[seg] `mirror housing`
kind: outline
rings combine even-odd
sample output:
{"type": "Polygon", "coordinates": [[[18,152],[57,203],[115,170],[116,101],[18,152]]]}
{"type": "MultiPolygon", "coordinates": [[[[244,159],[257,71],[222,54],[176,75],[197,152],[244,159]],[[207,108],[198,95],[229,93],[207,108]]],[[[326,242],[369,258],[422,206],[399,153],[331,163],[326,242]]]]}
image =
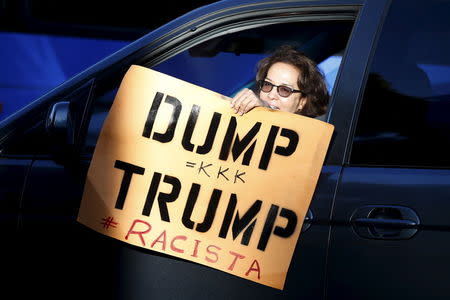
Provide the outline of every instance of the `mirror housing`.
{"type": "Polygon", "coordinates": [[[64,143],[71,145],[74,143],[74,138],[73,140],[74,133],[72,121],[70,117],[70,101],[62,101],[53,104],[50,108],[47,115],[46,122],[46,129],[49,134],[52,138],[64,143]]]}
{"type": "Polygon", "coordinates": [[[91,112],[94,84],[94,79],[92,79],[60,101],[53,103],[50,107],[47,114],[45,126],[50,138],[54,154],[59,157],[67,159],[72,159],[75,155],[79,155],[83,145],[86,134],[91,112]]]}

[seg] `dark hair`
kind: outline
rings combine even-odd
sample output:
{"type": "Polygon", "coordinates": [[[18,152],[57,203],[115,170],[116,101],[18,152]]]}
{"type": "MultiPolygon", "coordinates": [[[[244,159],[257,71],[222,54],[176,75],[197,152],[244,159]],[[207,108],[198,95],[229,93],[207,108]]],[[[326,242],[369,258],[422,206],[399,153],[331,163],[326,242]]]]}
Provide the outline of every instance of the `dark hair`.
{"type": "Polygon", "coordinates": [[[317,67],[316,63],[309,58],[303,53],[288,45],[284,45],[276,49],[273,54],[261,60],[258,64],[258,69],[256,77],[257,82],[266,78],[269,68],[274,64],[278,62],[286,63],[295,66],[300,71],[300,75],[298,79],[298,86],[303,92],[307,100],[301,111],[296,112],[296,113],[310,117],[316,117],[325,113],[326,111],[329,99],[329,95],[322,72],[317,67]]]}

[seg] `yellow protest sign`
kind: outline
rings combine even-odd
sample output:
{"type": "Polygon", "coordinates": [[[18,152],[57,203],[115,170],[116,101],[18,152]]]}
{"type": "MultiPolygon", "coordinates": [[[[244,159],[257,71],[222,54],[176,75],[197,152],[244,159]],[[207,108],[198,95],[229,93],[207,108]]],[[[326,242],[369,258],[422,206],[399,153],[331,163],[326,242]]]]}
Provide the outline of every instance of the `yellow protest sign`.
{"type": "Polygon", "coordinates": [[[243,116],[234,115],[226,97],[208,90],[140,66],[132,66],[125,75],[101,132],[88,173],[78,217],[79,222],[101,233],[134,245],[191,261],[282,290],[304,218],[313,194],[333,130],[332,125],[310,118],[258,107],[243,116]]]}

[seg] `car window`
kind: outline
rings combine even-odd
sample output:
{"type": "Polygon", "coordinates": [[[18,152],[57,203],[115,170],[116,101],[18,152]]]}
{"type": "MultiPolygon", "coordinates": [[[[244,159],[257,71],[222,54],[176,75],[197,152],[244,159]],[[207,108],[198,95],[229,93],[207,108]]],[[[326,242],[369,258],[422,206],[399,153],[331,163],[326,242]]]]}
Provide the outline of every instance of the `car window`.
{"type": "MultiPolygon", "coordinates": [[[[329,21],[325,22],[305,22],[270,25],[229,34],[208,40],[184,50],[156,65],[146,66],[153,69],[230,97],[232,97],[244,87],[255,89],[255,79],[257,62],[268,55],[272,50],[281,45],[286,44],[294,45],[315,61],[324,74],[330,92],[332,91],[345,47],[353,25],[353,21],[329,21]]],[[[88,137],[86,143],[86,151],[92,153],[101,127],[109,109],[108,101],[112,102],[117,89],[113,89],[97,99],[94,105],[94,111],[88,132],[88,137]]]]}
{"type": "Polygon", "coordinates": [[[393,2],[385,22],[370,69],[352,147],[350,163],[360,165],[370,165],[450,168],[450,121],[448,117],[450,110],[450,21],[446,14],[450,8],[450,2],[439,0],[429,0],[425,6],[421,1],[400,0],[393,2]]]}
{"type": "MultiPolygon", "coordinates": [[[[316,62],[324,73],[330,92],[333,88],[336,76],[354,21],[349,19],[333,21],[309,21],[253,26],[249,29],[222,34],[216,32],[214,36],[208,39],[200,37],[193,41],[188,41],[190,46],[183,46],[169,51],[175,51],[164,58],[158,58],[158,63],[152,62],[144,66],[167,74],[225,95],[231,97],[244,87],[255,88],[256,63],[280,45],[287,44],[292,45],[302,51],[316,62]]],[[[110,73],[97,80],[94,87],[92,113],[89,124],[82,154],[89,156],[93,153],[100,131],[117,92],[122,75],[110,73]]],[[[18,141],[13,141],[7,144],[2,151],[2,156],[32,155],[47,156],[52,154],[53,143],[46,131],[43,120],[34,127],[27,130],[26,134],[18,141]]]]}
{"type": "Polygon", "coordinates": [[[254,82],[257,62],[268,55],[273,49],[284,44],[293,45],[314,60],[324,74],[330,91],[332,90],[341,59],[352,27],[352,22],[345,21],[335,22],[310,22],[292,23],[271,25],[227,35],[206,41],[194,47],[184,51],[157,65],[153,69],[231,97],[244,87],[251,86],[254,82]]]}

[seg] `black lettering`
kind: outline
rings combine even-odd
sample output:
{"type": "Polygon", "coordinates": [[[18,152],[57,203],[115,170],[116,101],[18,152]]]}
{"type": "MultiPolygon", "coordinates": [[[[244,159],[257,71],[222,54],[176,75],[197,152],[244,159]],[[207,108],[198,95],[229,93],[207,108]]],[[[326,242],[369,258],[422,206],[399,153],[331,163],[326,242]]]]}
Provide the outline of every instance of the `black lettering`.
{"type": "Polygon", "coordinates": [[[224,238],[226,238],[228,231],[229,228],[233,217],[237,202],[237,199],[236,194],[232,193],[230,196],[229,202],[227,208],[221,228],[219,233],[219,237],[224,238]]]}
{"type": "Polygon", "coordinates": [[[235,184],[237,179],[239,179],[242,183],[246,183],[245,182],[241,177],[241,176],[245,175],[245,172],[239,173],[239,170],[237,170],[235,175],[234,178],[234,182],[235,184]]]}
{"type": "Polygon", "coordinates": [[[153,139],[158,141],[162,143],[166,143],[171,141],[173,139],[175,131],[179,116],[181,112],[182,106],[181,102],[176,98],[169,95],[168,94],[164,102],[170,104],[174,107],[169,124],[165,133],[159,133],[155,132],[153,135],[153,139]]]}
{"type": "MultiPolygon", "coordinates": [[[[197,224],[196,231],[201,232],[207,232],[210,228],[215,217],[216,212],[218,205],[222,192],[221,190],[214,189],[211,196],[205,215],[204,219],[202,223],[197,224]]],[[[193,229],[194,223],[191,219],[192,213],[194,209],[198,196],[200,185],[193,183],[191,189],[189,193],[188,199],[183,213],[182,220],[183,224],[186,228],[193,229]]]]}
{"type": "Polygon", "coordinates": [[[143,175],[146,169],[135,165],[118,160],[116,160],[115,163],[114,167],[119,169],[124,170],[124,174],[122,180],[118,196],[116,201],[115,208],[118,209],[123,209],[123,208],[133,174],[136,174],[143,175]]]}
{"type": "Polygon", "coordinates": [[[242,218],[239,217],[239,212],[237,211],[232,227],[233,239],[237,239],[236,238],[239,234],[239,233],[243,231],[245,227],[247,227],[240,244],[248,245],[251,235],[253,231],[256,220],[249,226],[247,226],[256,216],[260,210],[262,204],[262,200],[256,200],[249,210],[244,214],[242,218]]]}
{"type": "Polygon", "coordinates": [[[188,119],[184,133],[182,140],[182,144],[183,148],[187,150],[192,152],[194,148],[194,143],[193,145],[190,141],[196,124],[200,110],[200,107],[197,105],[193,105],[188,119]]]}
{"type": "Polygon", "coordinates": [[[146,197],[146,201],[143,208],[142,215],[149,216],[154,202],[162,175],[161,173],[155,172],[153,175],[151,183],[146,197]]]}
{"type": "Polygon", "coordinates": [[[154,99],[146,121],[142,135],[147,138],[150,138],[151,133],[157,113],[158,110],[162,100],[164,94],[159,92],[157,92],[154,99]]]}
{"type": "MultiPolygon", "coordinates": [[[[163,181],[168,184],[172,185],[172,189],[170,193],[164,193],[160,192],[158,195],[158,201],[161,219],[162,221],[170,222],[170,217],[168,212],[167,203],[175,201],[177,199],[181,189],[181,182],[176,177],[165,175],[163,181]]],[[[159,185],[162,174],[155,172],[152,179],[148,193],[146,199],[142,213],[144,215],[149,216],[154,202],[159,185]]]]}
{"type": "Polygon", "coordinates": [[[266,171],[270,160],[273,149],[276,136],[279,130],[279,128],[280,127],[272,125],[270,130],[261,158],[258,168],[266,171]]]}
{"type": "MultiPolygon", "coordinates": [[[[259,212],[262,204],[262,200],[256,200],[247,212],[241,218],[237,210],[233,223],[232,228],[232,232],[233,240],[235,240],[240,233],[245,229],[241,241],[241,245],[248,245],[256,223],[255,217],[259,212]]],[[[234,211],[236,206],[237,200],[235,194],[231,194],[229,204],[225,216],[224,220],[219,233],[219,237],[226,238],[231,222],[234,211]]]]}
{"type": "Polygon", "coordinates": [[[285,228],[280,227],[276,226],[274,230],[274,234],[278,236],[283,238],[287,238],[291,236],[295,230],[297,223],[297,215],[291,210],[284,208],[282,208],[280,213],[280,217],[283,217],[287,219],[287,223],[285,228]]]}
{"type": "Polygon", "coordinates": [[[190,219],[190,217],[194,208],[196,201],[198,197],[200,186],[199,184],[193,183],[190,190],[186,204],[183,214],[182,218],[182,222],[185,227],[189,229],[193,229],[195,223],[190,219]]]}
{"type": "Polygon", "coordinates": [[[228,168],[227,168],[223,170],[222,169],[221,165],[220,167],[219,165],[219,170],[217,176],[218,179],[220,177],[218,176],[222,176],[228,181],[229,181],[228,177],[225,176],[225,172],[226,172],[230,169],[228,168]]]}
{"type": "MultiPolygon", "coordinates": [[[[242,140],[241,142],[237,133],[232,149],[233,159],[235,162],[241,153],[242,153],[258,132],[260,128],[261,124],[260,122],[257,122],[242,140]]],[[[248,166],[252,157],[256,143],[256,140],[249,148],[244,155],[243,161],[242,164],[248,166]]]]}
{"type": "MultiPolygon", "coordinates": [[[[271,158],[272,153],[275,143],[275,139],[277,135],[280,128],[273,125],[270,130],[261,158],[259,165],[259,169],[267,170],[268,165],[271,158]]],[[[280,155],[284,156],[288,156],[294,153],[297,147],[299,140],[298,134],[294,131],[289,129],[283,128],[281,131],[280,135],[289,139],[289,143],[286,147],[276,146],[274,153],[280,155]]]]}
{"type": "Polygon", "coordinates": [[[205,141],[204,145],[198,147],[196,151],[199,154],[207,154],[212,148],[213,143],[220,123],[221,115],[220,113],[215,112],[213,115],[208,131],[205,141]]]}
{"type": "Polygon", "coordinates": [[[289,144],[285,147],[277,146],[275,150],[275,153],[280,155],[287,156],[288,156],[294,153],[297,147],[299,141],[299,137],[297,133],[297,132],[294,131],[289,129],[283,128],[281,131],[280,135],[289,139],[289,144]]]}
{"type": "Polygon", "coordinates": [[[219,159],[223,160],[227,160],[230,150],[237,124],[236,119],[235,117],[231,117],[230,121],[229,122],[226,134],[225,134],[221,149],[219,156],[219,159]]]}
{"type": "Polygon", "coordinates": [[[172,185],[172,191],[169,193],[159,193],[158,198],[159,209],[160,209],[161,220],[165,221],[170,222],[170,219],[167,207],[167,203],[175,201],[177,198],[181,189],[181,182],[175,177],[167,175],[165,175],[163,180],[164,182],[172,185]]]}
{"type": "Polygon", "coordinates": [[[260,238],[257,248],[262,251],[265,251],[268,241],[272,232],[277,214],[278,214],[279,206],[272,204],[269,210],[260,238]]]}
{"type": "Polygon", "coordinates": [[[276,226],[274,231],[273,229],[278,212],[280,207],[272,204],[267,216],[264,226],[257,248],[264,252],[267,245],[273,230],[274,235],[284,238],[291,236],[295,230],[297,223],[297,215],[291,210],[284,208],[281,209],[280,216],[287,219],[287,223],[285,228],[278,226],[276,226]]]}
{"type": "Polygon", "coordinates": [[[214,219],[222,192],[221,190],[214,189],[209,202],[207,210],[205,216],[204,221],[196,226],[196,231],[201,232],[207,232],[210,228],[214,219]]]}
{"type": "MultiPolygon", "coordinates": [[[[259,131],[261,126],[261,122],[257,122],[252,128],[244,137],[241,141],[237,133],[235,138],[233,143],[232,143],[237,124],[235,117],[231,117],[224,139],[219,157],[219,159],[223,160],[227,160],[231,149],[233,160],[234,161],[238,160],[237,159],[252,141],[256,135],[259,131]]],[[[242,165],[249,165],[255,148],[256,142],[255,140],[245,153],[244,155],[242,165]]]]}
{"type": "Polygon", "coordinates": [[[206,168],[212,166],[212,164],[203,165],[203,161],[202,160],[200,168],[198,169],[198,173],[199,175],[202,170],[209,178],[211,176],[206,172],[206,168]]]}
{"type": "MultiPolygon", "coordinates": [[[[191,143],[191,139],[197,122],[198,116],[200,113],[200,107],[196,105],[193,105],[188,120],[183,137],[182,142],[183,148],[189,151],[193,151],[195,145],[191,143]]],[[[221,115],[220,113],[215,112],[211,120],[207,135],[204,143],[202,146],[198,146],[196,152],[199,154],[207,154],[212,148],[213,143],[217,132],[220,121],[221,115]]]]}

